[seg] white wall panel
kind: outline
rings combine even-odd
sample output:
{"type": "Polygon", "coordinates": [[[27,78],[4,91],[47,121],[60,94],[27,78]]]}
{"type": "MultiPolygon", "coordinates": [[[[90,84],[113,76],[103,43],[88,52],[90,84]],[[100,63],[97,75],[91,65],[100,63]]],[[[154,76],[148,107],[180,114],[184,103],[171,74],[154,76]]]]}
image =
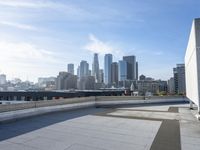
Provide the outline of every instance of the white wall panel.
{"type": "Polygon", "coordinates": [[[187,97],[195,103],[198,107],[199,109],[200,103],[200,81],[200,54],[199,49],[196,45],[200,45],[199,35],[200,25],[200,19],[195,19],[193,22],[191,31],[185,56],[185,61],[186,87],[186,93],[187,97]]]}

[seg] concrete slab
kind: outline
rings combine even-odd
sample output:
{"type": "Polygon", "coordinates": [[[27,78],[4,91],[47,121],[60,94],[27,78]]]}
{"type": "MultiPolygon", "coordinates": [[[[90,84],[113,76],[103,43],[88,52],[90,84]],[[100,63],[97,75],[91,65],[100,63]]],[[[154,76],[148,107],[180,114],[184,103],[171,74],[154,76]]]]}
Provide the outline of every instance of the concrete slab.
{"type": "Polygon", "coordinates": [[[50,149],[57,150],[90,150],[94,149],[101,150],[146,150],[150,149],[154,150],[159,149],[199,149],[200,144],[200,132],[199,123],[188,108],[187,105],[164,105],[160,107],[156,105],[154,111],[154,106],[136,107],[131,107],[114,109],[90,108],[78,110],[57,113],[47,114],[42,116],[38,116],[4,124],[0,124],[0,149],[10,150],[45,150],[50,149]],[[175,113],[176,112],[168,112],[173,110],[178,106],[179,111],[175,113]],[[175,129],[174,120],[179,127],[175,129]],[[167,119],[168,123],[163,122],[167,119]],[[140,119],[134,118],[135,116],[140,119]],[[178,130],[180,135],[178,136],[178,130]],[[173,107],[173,109],[168,108],[173,107]]]}

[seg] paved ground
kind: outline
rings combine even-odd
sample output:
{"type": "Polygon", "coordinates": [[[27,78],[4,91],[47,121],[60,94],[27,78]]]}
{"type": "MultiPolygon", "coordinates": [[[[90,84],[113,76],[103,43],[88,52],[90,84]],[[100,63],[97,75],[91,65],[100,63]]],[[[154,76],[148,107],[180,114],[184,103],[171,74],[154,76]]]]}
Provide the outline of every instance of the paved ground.
{"type": "Polygon", "coordinates": [[[147,149],[156,150],[172,150],[187,149],[197,150],[200,146],[200,122],[197,121],[194,116],[195,110],[192,112],[188,108],[188,104],[177,105],[161,105],[137,107],[109,108],[91,108],[51,114],[39,116],[5,124],[0,124],[0,150],[130,150],[149,150],[147,149]]]}

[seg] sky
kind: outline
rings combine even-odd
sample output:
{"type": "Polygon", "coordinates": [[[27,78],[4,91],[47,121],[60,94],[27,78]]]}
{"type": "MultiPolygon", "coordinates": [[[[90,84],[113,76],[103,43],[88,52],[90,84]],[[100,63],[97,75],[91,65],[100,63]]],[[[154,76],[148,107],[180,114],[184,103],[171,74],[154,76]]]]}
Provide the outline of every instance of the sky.
{"type": "Polygon", "coordinates": [[[124,56],[135,55],[139,65],[139,75],[143,74],[158,79],[168,80],[173,74],[173,68],[179,63],[184,63],[184,58],[192,22],[193,19],[200,17],[200,0],[0,0],[0,74],[3,73],[7,75],[7,79],[21,78],[23,80],[28,80],[36,82],[38,77],[58,76],[59,71],[67,71],[67,63],[75,63],[75,73],[77,67],[81,60],[86,60],[90,65],[90,70],[92,66],[93,53],[98,53],[100,68],[103,68],[104,61],[103,60],[105,54],[109,53],[113,54],[114,61],[119,61],[124,56]]]}

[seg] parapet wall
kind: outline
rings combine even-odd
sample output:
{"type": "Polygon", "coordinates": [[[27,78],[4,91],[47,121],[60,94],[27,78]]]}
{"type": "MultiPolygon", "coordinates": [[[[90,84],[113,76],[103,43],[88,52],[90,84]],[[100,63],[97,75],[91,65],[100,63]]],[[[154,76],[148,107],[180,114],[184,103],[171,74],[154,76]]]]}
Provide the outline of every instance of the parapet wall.
{"type": "Polygon", "coordinates": [[[27,109],[32,108],[47,107],[50,106],[63,105],[79,103],[89,102],[93,103],[94,106],[95,104],[95,97],[82,97],[80,98],[74,98],[64,99],[50,100],[34,101],[29,102],[25,103],[11,104],[0,105],[0,112],[14,111],[19,110],[27,109]]]}
{"type": "Polygon", "coordinates": [[[4,112],[20,110],[34,108],[46,107],[51,106],[55,106],[71,104],[82,104],[88,102],[93,106],[115,105],[118,104],[118,105],[123,104],[135,104],[163,102],[178,102],[187,100],[184,97],[180,96],[158,96],[148,97],[140,96],[136,97],[132,96],[101,96],[93,97],[95,96],[91,97],[87,97],[75,98],[61,99],[51,100],[33,101],[25,103],[11,104],[0,105],[0,112],[4,112]]]}
{"type": "Polygon", "coordinates": [[[7,122],[16,120],[33,116],[56,112],[61,111],[73,110],[82,108],[93,107],[112,107],[121,105],[142,104],[164,103],[184,102],[188,100],[187,99],[179,96],[180,97],[150,97],[146,98],[144,97],[122,96],[101,96],[97,97],[87,97],[75,98],[63,99],[51,100],[33,101],[25,103],[11,104],[0,105],[0,124],[4,122],[7,122]]]}

